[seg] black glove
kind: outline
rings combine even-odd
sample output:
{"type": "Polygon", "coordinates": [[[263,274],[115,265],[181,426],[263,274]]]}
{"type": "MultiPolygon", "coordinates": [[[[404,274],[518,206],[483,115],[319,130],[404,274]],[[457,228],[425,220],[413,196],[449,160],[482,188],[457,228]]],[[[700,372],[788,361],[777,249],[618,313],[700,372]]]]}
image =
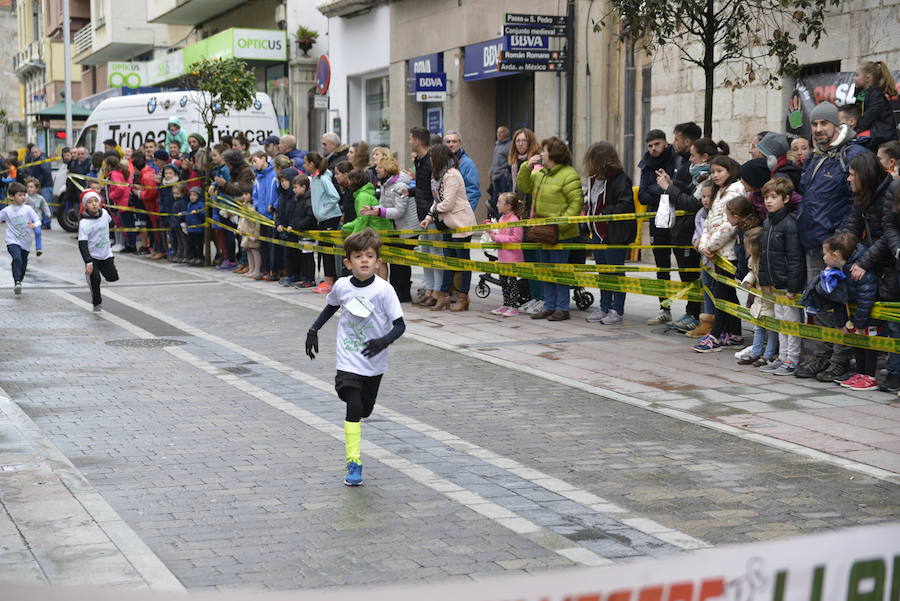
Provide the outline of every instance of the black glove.
{"type": "Polygon", "coordinates": [[[383,351],[390,344],[382,338],[377,338],[367,341],[362,351],[363,357],[371,358],[383,351]]]}
{"type": "Polygon", "coordinates": [[[305,350],[310,359],[315,359],[315,353],[319,352],[317,331],[310,329],[307,334],[305,346],[305,350]]]}

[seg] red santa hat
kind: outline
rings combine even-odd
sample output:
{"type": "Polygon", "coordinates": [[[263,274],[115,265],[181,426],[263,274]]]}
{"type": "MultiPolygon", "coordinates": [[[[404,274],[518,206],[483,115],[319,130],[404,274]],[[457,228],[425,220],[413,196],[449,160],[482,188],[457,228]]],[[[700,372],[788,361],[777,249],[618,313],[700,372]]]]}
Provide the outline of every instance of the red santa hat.
{"type": "Polygon", "coordinates": [[[90,189],[85,189],[80,195],[80,201],[82,206],[84,206],[87,200],[94,197],[100,202],[102,207],[103,202],[103,198],[97,191],[90,189]]]}

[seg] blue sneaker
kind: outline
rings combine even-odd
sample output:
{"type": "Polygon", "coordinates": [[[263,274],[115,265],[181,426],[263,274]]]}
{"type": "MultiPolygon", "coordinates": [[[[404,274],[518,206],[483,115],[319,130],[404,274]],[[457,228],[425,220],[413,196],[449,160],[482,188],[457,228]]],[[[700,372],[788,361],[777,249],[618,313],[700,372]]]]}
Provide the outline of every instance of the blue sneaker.
{"type": "Polygon", "coordinates": [[[683,333],[695,329],[699,324],[699,320],[688,314],[684,314],[681,318],[667,326],[670,329],[676,330],[683,333]]]}
{"type": "Polygon", "coordinates": [[[285,277],[280,280],[280,284],[285,287],[287,287],[293,284],[294,280],[294,278],[290,277],[285,277]]]}
{"type": "Polygon", "coordinates": [[[348,486],[358,486],[362,484],[362,465],[352,461],[347,463],[347,473],[344,479],[344,484],[348,486]]]}
{"type": "Polygon", "coordinates": [[[700,340],[700,342],[692,347],[693,351],[701,353],[714,352],[722,351],[722,346],[719,340],[718,340],[711,335],[708,335],[700,340]]]}

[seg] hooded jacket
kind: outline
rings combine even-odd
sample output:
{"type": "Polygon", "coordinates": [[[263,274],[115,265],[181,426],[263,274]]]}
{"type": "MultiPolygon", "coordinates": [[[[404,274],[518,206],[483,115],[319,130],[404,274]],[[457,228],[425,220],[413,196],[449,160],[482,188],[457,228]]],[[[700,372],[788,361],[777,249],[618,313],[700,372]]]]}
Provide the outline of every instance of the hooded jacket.
{"type": "Polygon", "coordinates": [[[900,300],[896,259],[896,251],[898,240],[897,214],[892,213],[894,192],[898,184],[890,176],[886,176],[875,192],[868,206],[864,208],[854,203],[850,213],[840,230],[854,233],[860,241],[864,239],[869,249],[857,262],[860,267],[868,271],[874,269],[879,277],[879,299],[886,301],[900,300]]]}
{"type": "Polygon", "coordinates": [[[717,253],[730,260],[736,259],[734,247],[736,234],[735,227],[730,224],[726,217],[726,207],[728,200],[745,194],[745,189],[741,181],[731,183],[727,188],[718,190],[716,194],[704,225],[704,231],[698,244],[698,251],[708,250],[717,253]]]}
{"type": "MultiPolygon", "coordinates": [[[[589,215],[605,215],[634,213],[635,206],[631,178],[621,170],[606,181],[601,197],[600,193],[594,194],[595,188],[603,185],[603,181],[590,177],[586,201],[589,215]]],[[[636,220],[625,220],[627,221],[590,222],[588,226],[591,232],[603,239],[605,243],[616,245],[633,243],[637,233],[636,220]]]]}
{"type": "Polygon", "coordinates": [[[459,163],[458,169],[463,178],[465,185],[466,195],[473,212],[477,206],[481,196],[478,169],[474,162],[464,149],[460,149],[455,155],[459,163]]]}
{"type": "Polygon", "coordinates": [[[165,141],[167,150],[169,144],[173,142],[178,142],[182,153],[187,153],[191,151],[187,140],[188,136],[185,132],[179,117],[175,116],[169,117],[166,133],[165,141]],[[179,129],[178,133],[174,134],[169,130],[168,126],[173,124],[177,125],[179,129]]]}
{"type": "Polygon", "coordinates": [[[252,197],[255,210],[260,214],[270,219],[274,218],[274,212],[269,209],[277,205],[276,182],[274,167],[270,165],[260,171],[256,171],[252,197]]]}
{"type": "MultiPolygon", "coordinates": [[[[276,227],[280,225],[286,228],[292,224],[297,201],[291,185],[286,189],[282,187],[279,179],[275,179],[276,191],[278,197],[274,219],[276,227]]],[[[281,175],[287,177],[289,182],[300,173],[299,171],[292,167],[282,171],[281,175]]],[[[281,239],[289,239],[291,235],[286,232],[280,232],[275,235],[281,239]]]]}
{"type": "Polygon", "coordinates": [[[340,195],[333,180],[333,176],[330,170],[326,169],[324,173],[318,173],[310,174],[310,187],[313,212],[318,222],[321,223],[336,218],[341,217],[342,213],[340,195]]]}
{"type": "Polygon", "coordinates": [[[885,97],[883,91],[873,87],[869,87],[860,93],[857,102],[861,115],[857,125],[857,131],[870,130],[869,148],[874,152],[878,149],[879,145],[887,141],[894,140],[898,137],[896,116],[891,105],[885,97]]]}
{"type": "Polygon", "coordinates": [[[800,192],[803,196],[799,214],[799,226],[802,244],[806,250],[817,252],[826,238],[836,231],[846,218],[851,208],[851,194],[849,184],[847,180],[850,162],[854,157],[867,152],[865,148],[852,142],[853,133],[847,125],[842,125],[835,141],[826,148],[817,147],[806,163],[800,183],[800,192]]]}
{"type": "Polygon", "coordinates": [[[858,281],[850,277],[850,271],[853,265],[866,253],[867,249],[864,244],[858,244],[856,249],[841,269],[845,276],[834,288],[829,290],[823,283],[822,273],[818,274],[807,286],[800,303],[816,312],[834,312],[843,315],[847,314],[846,304],[856,303],[856,310],[850,318],[857,330],[867,328],[873,306],[877,299],[878,293],[878,277],[871,271],[867,271],[863,277],[858,281]]]}
{"type": "Polygon", "coordinates": [[[369,227],[376,231],[393,229],[393,225],[390,220],[382,217],[368,216],[360,214],[360,209],[369,206],[378,206],[378,201],[375,197],[375,191],[374,187],[371,183],[367,183],[353,193],[357,217],[350,222],[346,223],[341,227],[343,231],[349,233],[355,233],[369,227]]]}
{"type": "Polygon", "coordinates": [[[763,230],[760,242],[760,256],[758,266],[758,282],[760,286],[768,286],[791,293],[800,293],[804,290],[807,275],[805,255],[799,236],[795,214],[785,205],[778,211],[769,214],[763,225],[763,230]]]}

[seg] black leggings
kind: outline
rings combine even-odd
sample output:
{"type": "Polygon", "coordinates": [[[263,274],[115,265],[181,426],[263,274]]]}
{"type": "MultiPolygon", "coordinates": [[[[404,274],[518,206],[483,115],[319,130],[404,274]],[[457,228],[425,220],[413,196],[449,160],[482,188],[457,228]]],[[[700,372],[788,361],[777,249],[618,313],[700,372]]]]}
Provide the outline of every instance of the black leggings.
{"type": "MultiPolygon", "coordinates": [[[[671,268],[671,255],[674,254],[679,269],[700,268],[700,255],[695,249],[681,249],[653,248],[653,254],[656,267],[661,268],[671,268]]],[[[673,245],[671,230],[656,230],[653,239],[653,245],[673,245]]],[[[686,313],[698,319],[702,304],[698,301],[688,301],[686,309],[686,313]]],[[[679,277],[682,282],[693,282],[701,276],[698,271],[689,272],[679,271],[679,277]]],[[[671,280],[671,272],[657,272],[657,279],[664,280],[671,280]]],[[[659,297],[661,303],[665,297],[659,297]]]]}
{"type": "Polygon", "coordinates": [[[372,376],[363,376],[342,371],[338,371],[336,378],[336,390],[339,396],[346,404],[346,413],[345,422],[359,422],[362,418],[370,417],[375,405],[382,375],[372,376]]]}
{"type": "MultiPolygon", "coordinates": [[[[714,324],[711,333],[713,337],[717,338],[723,333],[731,334],[737,336],[741,335],[741,322],[739,318],[717,308],[716,307],[714,324]]],[[[736,289],[715,279],[713,287],[713,294],[716,299],[728,301],[737,305],[738,301],[736,289]]],[[[715,268],[715,274],[727,277],[733,277],[731,274],[717,266],[715,268]]]]}
{"type": "Polygon", "coordinates": [[[93,266],[93,270],[91,274],[88,278],[92,295],[92,304],[95,306],[101,305],[102,301],[100,290],[101,275],[109,282],[117,281],[119,278],[114,262],[114,257],[106,259],[92,259],[93,266]]]}
{"type": "Polygon", "coordinates": [[[859,373],[874,377],[876,372],[878,351],[856,348],[854,348],[854,352],[856,361],[856,371],[859,373]]]}
{"type": "MultiPolygon", "coordinates": [[[[323,253],[319,254],[322,261],[322,265],[325,277],[338,278],[338,265],[339,255],[334,255],[323,253]]],[[[318,223],[318,230],[335,230],[340,228],[340,217],[336,217],[318,223]]],[[[320,241],[319,244],[324,247],[330,247],[335,245],[329,243],[320,241]]]]}

